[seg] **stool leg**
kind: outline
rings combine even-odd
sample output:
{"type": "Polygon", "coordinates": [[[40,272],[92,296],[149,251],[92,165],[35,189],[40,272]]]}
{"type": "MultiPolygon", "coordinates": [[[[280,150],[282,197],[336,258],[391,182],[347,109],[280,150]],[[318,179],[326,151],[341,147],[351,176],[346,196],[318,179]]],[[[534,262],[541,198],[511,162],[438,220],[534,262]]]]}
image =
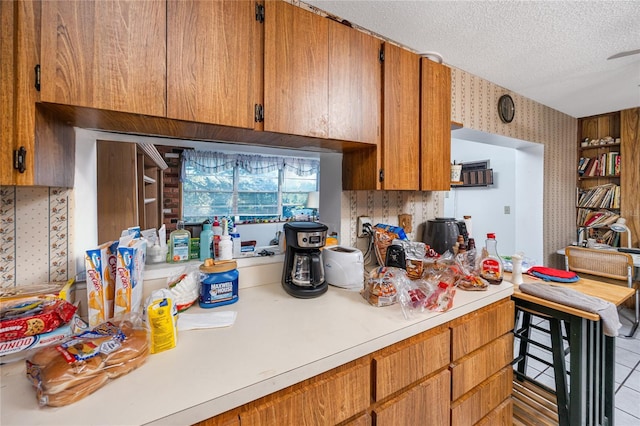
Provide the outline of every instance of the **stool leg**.
{"type": "Polygon", "coordinates": [[[527,356],[529,346],[529,342],[531,331],[530,325],[531,321],[531,314],[525,311],[521,311],[522,315],[522,325],[521,329],[523,330],[519,345],[519,357],[520,361],[517,363],[516,370],[520,373],[524,375],[526,373],[527,361],[528,357],[527,356]]]}
{"type": "Polygon", "coordinates": [[[560,425],[569,425],[569,410],[566,367],[565,362],[565,355],[562,334],[561,320],[553,318],[549,318],[551,336],[553,357],[555,385],[556,385],[556,393],[559,421],[560,425]]]}

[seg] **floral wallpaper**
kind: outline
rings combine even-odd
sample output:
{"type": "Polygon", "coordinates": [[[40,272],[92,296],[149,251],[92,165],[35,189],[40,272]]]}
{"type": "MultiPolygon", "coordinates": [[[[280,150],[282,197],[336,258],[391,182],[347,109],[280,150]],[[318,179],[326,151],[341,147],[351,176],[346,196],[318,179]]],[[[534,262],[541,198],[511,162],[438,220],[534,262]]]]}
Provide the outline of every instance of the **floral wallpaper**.
{"type": "Polygon", "coordinates": [[[66,281],[75,275],[71,243],[71,238],[73,190],[65,188],[56,188],[1,186],[0,194],[0,287],[24,284],[33,284],[52,281],[66,281]]]}

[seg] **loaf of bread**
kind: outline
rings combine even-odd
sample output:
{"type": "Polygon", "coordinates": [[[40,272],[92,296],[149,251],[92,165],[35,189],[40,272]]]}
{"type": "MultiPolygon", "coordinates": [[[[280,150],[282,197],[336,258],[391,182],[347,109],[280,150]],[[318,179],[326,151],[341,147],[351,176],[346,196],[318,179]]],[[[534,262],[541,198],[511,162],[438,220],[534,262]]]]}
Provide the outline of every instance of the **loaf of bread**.
{"type": "Polygon", "coordinates": [[[111,323],[104,323],[91,330],[72,337],[57,346],[44,348],[34,353],[27,361],[27,375],[36,388],[39,405],[60,406],[69,404],[85,397],[98,389],[110,380],[128,373],[145,362],[149,352],[149,345],[146,329],[136,328],[129,322],[121,322],[117,326],[111,323]]]}

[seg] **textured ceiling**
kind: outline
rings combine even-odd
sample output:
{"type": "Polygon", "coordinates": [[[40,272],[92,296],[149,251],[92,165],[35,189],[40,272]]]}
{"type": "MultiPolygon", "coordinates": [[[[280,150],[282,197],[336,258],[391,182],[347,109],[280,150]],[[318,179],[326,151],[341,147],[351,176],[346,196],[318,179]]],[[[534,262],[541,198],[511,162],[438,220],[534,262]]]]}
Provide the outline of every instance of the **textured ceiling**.
{"type": "Polygon", "coordinates": [[[640,1],[435,1],[303,0],[307,3],[387,38],[420,53],[434,51],[442,55],[446,64],[459,68],[576,118],[640,106],[640,54],[610,60],[606,58],[618,53],[640,49],[640,1]]]}

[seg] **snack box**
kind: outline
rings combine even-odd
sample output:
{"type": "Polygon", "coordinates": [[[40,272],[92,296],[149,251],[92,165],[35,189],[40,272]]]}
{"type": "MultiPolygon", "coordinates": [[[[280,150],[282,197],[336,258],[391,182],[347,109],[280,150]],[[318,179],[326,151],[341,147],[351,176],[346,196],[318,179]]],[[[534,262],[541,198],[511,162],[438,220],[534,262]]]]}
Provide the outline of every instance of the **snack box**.
{"type": "Polygon", "coordinates": [[[115,281],[117,266],[117,253],[118,241],[112,241],[102,244],[96,249],[87,250],[85,256],[88,313],[89,325],[93,327],[112,317],[114,313],[113,303],[115,291],[115,281]]]}
{"type": "Polygon", "coordinates": [[[7,301],[3,301],[0,313],[0,342],[14,340],[25,337],[38,335],[52,331],[71,320],[77,310],[76,306],[68,302],[53,296],[28,296],[30,297],[18,298],[7,301]]]}
{"type": "Polygon", "coordinates": [[[134,239],[129,242],[118,246],[117,267],[116,275],[115,292],[114,315],[123,313],[140,311],[142,305],[143,285],[143,276],[146,253],[146,239],[134,239]]]}
{"type": "Polygon", "coordinates": [[[27,356],[27,351],[31,349],[35,349],[51,345],[55,343],[59,342],[72,335],[87,329],[89,326],[76,315],[67,323],[56,329],[46,333],[32,336],[26,336],[21,338],[0,343],[0,364],[4,364],[22,359],[27,356]]]}

